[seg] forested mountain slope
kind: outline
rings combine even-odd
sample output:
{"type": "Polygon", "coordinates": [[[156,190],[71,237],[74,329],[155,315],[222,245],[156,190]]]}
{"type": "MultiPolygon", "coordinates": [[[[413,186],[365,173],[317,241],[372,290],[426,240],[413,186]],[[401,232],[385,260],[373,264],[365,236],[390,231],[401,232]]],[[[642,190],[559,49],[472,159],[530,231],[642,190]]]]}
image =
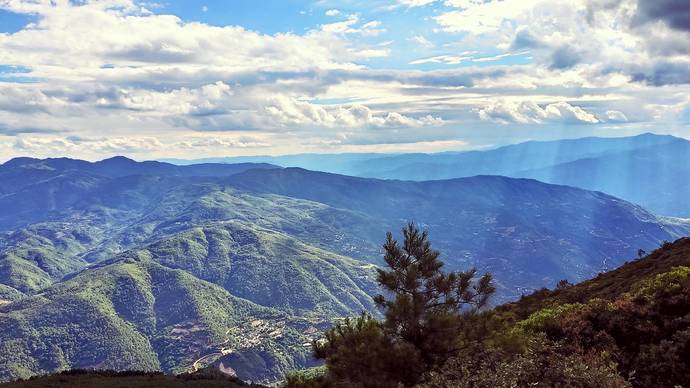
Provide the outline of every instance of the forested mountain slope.
{"type": "Polygon", "coordinates": [[[4,380],[70,368],[159,369],[169,372],[181,372],[208,365],[222,366],[246,380],[273,381],[289,369],[313,364],[307,343],[337,318],[365,311],[378,314],[369,297],[375,293],[374,266],[382,263],[380,245],[386,231],[395,230],[412,220],[433,234],[448,267],[455,270],[475,266],[496,276],[498,291],[496,304],[566,278],[576,282],[635,257],[639,248],[648,249],[689,232],[686,222],[659,218],[641,208],[605,194],[529,180],[488,176],[428,182],[387,181],[314,172],[300,169],[241,169],[240,173],[201,176],[98,173],[91,163],[69,162],[69,168],[55,168],[54,161],[16,160],[0,167],[1,204],[3,211],[0,215],[0,319],[7,328],[0,342],[14,356],[0,362],[0,374],[4,380]]]}

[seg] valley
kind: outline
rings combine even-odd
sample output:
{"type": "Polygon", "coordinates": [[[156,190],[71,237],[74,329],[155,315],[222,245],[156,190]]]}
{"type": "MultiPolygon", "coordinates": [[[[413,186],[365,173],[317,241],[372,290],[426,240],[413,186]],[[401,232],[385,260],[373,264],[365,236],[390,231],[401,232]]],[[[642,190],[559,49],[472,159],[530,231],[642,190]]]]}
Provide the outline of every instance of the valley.
{"type": "Polygon", "coordinates": [[[279,380],[287,371],[317,365],[311,356],[311,342],[340,318],[365,312],[380,315],[371,298],[376,293],[375,268],[382,264],[380,247],[385,231],[395,231],[411,220],[430,232],[450,271],[472,267],[495,274],[498,291],[492,303],[496,305],[565,279],[574,282],[587,279],[635,257],[639,249],[648,250],[689,233],[690,225],[684,220],[660,218],[640,207],[605,194],[530,180],[488,176],[421,182],[360,178],[293,168],[207,165],[207,170],[222,172],[202,176],[170,175],[171,167],[159,162],[162,170],[139,169],[138,163],[117,158],[93,164],[59,159],[11,161],[0,167],[5,192],[0,200],[9,211],[0,215],[0,324],[6,328],[0,336],[0,351],[10,355],[0,365],[0,379],[6,380],[73,368],[128,369],[182,373],[210,367],[223,370],[246,381],[267,382],[279,380]],[[124,162],[137,174],[123,176],[116,167],[124,162]]]}

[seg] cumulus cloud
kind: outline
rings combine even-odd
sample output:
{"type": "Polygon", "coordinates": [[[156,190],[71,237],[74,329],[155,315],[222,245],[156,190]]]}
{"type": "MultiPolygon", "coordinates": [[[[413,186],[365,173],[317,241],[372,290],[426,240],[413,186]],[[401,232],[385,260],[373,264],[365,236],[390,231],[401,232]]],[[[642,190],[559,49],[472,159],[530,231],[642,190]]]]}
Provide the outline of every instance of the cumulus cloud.
{"type": "Polygon", "coordinates": [[[566,102],[559,102],[548,104],[541,106],[537,103],[528,101],[519,102],[497,101],[489,104],[478,111],[479,117],[483,120],[493,121],[503,124],[509,124],[513,123],[524,124],[539,124],[548,123],[571,124],[595,124],[600,121],[592,114],[577,106],[573,106],[566,102]]]}
{"type": "Polygon", "coordinates": [[[389,112],[377,115],[368,107],[361,105],[330,107],[321,106],[302,101],[283,98],[274,98],[266,108],[267,116],[278,124],[285,126],[299,125],[303,126],[326,127],[371,128],[392,128],[419,127],[429,125],[443,125],[443,119],[429,115],[418,118],[411,117],[395,112],[389,112]]]}
{"type": "Polygon", "coordinates": [[[658,85],[688,83],[687,73],[679,67],[687,66],[690,56],[690,3],[682,0],[578,0],[567,2],[556,2],[545,0],[447,0],[446,4],[455,8],[442,13],[434,18],[444,31],[452,33],[465,33],[472,37],[479,37],[488,45],[493,44],[502,49],[530,49],[537,63],[555,70],[570,69],[580,65],[606,75],[621,73],[633,80],[658,85]]]}
{"type": "Polygon", "coordinates": [[[623,113],[624,112],[614,110],[610,110],[605,113],[606,119],[606,121],[611,122],[627,122],[628,120],[627,116],[623,113]]]}
{"type": "Polygon", "coordinates": [[[321,30],[313,30],[303,35],[285,34],[265,35],[236,26],[218,27],[195,22],[187,23],[172,15],[151,15],[129,0],[92,1],[77,5],[68,1],[36,2],[1,0],[0,7],[16,12],[30,12],[39,16],[38,22],[16,33],[0,37],[0,63],[29,66],[33,68],[33,75],[50,77],[57,76],[79,77],[84,68],[99,68],[106,64],[116,67],[178,65],[217,65],[237,69],[273,69],[288,70],[314,68],[341,68],[354,67],[350,61],[358,58],[357,53],[346,41],[333,37],[331,33],[375,33],[377,25],[357,26],[358,17],[354,16],[341,23],[328,24],[321,30]],[[58,67],[55,61],[59,57],[58,67]]]}
{"type": "Polygon", "coordinates": [[[681,58],[683,59],[662,59],[654,61],[648,61],[638,64],[631,64],[629,67],[633,81],[644,82],[651,85],[658,86],[681,84],[690,84],[690,59],[681,58]]]}
{"type": "Polygon", "coordinates": [[[81,154],[91,159],[101,159],[105,156],[126,154],[141,159],[149,159],[157,155],[166,155],[161,150],[166,150],[179,154],[194,152],[214,153],[218,155],[223,155],[230,150],[254,150],[263,149],[273,146],[268,140],[246,135],[231,137],[226,136],[184,137],[174,140],[148,136],[104,137],[65,136],[55,137],[48,137],[32,134],[18,136],[11,144],[12,149],[19,154],[40,156],[81,154]]]}
{"type": "Polygon", "coordinates": [[[33,15],[34,22],[16,32],[0,34],[0,151],[4,155],[23,149],[68,153],[90,150],[151,153],[156,145],[178,155],[196,149],[220,153],[225,149],[246,150],[261,148],[291,152],[303,146],[344,147],[349,144],[444,144],[462,133],[472,138],[471,128],[502,128],[494,123],[515,123],[539,126],[572,124],[673,122],[687,104],[690,91],[690,33],[685,26],[686,2],[633,0],[575,0],[561,3],[547,0],[401,0],[392,2],[391,13],[431,15],[413,33],[387,30],[400,28],[377,12],[324,10],[329,22],[295,33],[267,34],[237,26],[219,26],[187,21],[135,0],[0,0],[0,9],[33,15]],[[417,58],[399,52],[412,44],[424,51],[417,58]]]}
{"type": "Polygon", "coordinates": [[[86,139],[77,137],[51,138],[27,137],[29,138],[18,138],[13,145],[15,149],[27,152],[45,153],[46,151],[54,153],[63,153],[68,154],[80,149],[85,144],[93,151],[110,154],[148,152],[160,149],[163,145],[158,139],[150,137],[103,138],[97,139],[86,139]]]}
{"type": "Polygon", "coordinates": [[[481,0],[448,0],[444,3],[458,9],[445,12],[434,18],[446,32],[466,32],[474,34],[479,34],[497,32],[503,27],[504,23],[509,23],[521,14],[533,8],[535,4],[535,0],[508,0],[498,1],[494,0],[485,2],[481,0]]]}

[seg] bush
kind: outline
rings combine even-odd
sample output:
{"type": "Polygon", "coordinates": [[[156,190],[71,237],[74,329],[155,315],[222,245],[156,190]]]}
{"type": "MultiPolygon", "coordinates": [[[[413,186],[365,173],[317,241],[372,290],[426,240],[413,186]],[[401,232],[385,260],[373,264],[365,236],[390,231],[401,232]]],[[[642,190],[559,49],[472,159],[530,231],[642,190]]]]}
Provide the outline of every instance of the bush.
{"type": "Polygon", "coordinates": [[[617,373],[615,364],[604,355],[595,353],[583,355],[573,352],[567,346],[547,340],[543,335],[530,340],[527,349],[523,354],[511,355],[497,349],[482,349],[480,353],[464,354],[451,360],[441,371],[428,373],[420,387],[462,387],[483,388],[506,387],[574,387],[605,388],[630,387],[629,383],[617,373]]]}

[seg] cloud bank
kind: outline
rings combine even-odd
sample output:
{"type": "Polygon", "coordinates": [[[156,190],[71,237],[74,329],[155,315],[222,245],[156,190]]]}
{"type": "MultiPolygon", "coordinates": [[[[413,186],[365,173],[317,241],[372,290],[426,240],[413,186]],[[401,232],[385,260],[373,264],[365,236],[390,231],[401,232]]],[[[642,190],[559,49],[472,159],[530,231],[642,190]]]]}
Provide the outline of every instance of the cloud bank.
{"type": "Polygon", "coordinates": [[[306,151],[344,151],[363,144],[478,145],[507,132],[511,125],[534,128],[535,134],[543,128],[570,126],[590,132],[613,124],[644,129],[665,128],[683,136],[689,129],[681,117],[690,105],[690,3],[682,0],[579,0],[558,2],[543,0],[399,0],[391,6],[346,9],[323,2],[322,19],[303,31],[265,33],[235,25],[218,25],[188,20],[135,0],[0,0],[0,10],[32,16],[33,22],[16,31],[0,33],[0,152],[8,157],[28,152],[46,156],[64,154],[95,158],[101,155],[121,152],[136,157],[187,156],[191,150],[208,155],[227,155],[237,153],[288,153],[306,151]],[[391,21],[391,17],[419,18],[419,30],[402,30],[391,21]]]}

